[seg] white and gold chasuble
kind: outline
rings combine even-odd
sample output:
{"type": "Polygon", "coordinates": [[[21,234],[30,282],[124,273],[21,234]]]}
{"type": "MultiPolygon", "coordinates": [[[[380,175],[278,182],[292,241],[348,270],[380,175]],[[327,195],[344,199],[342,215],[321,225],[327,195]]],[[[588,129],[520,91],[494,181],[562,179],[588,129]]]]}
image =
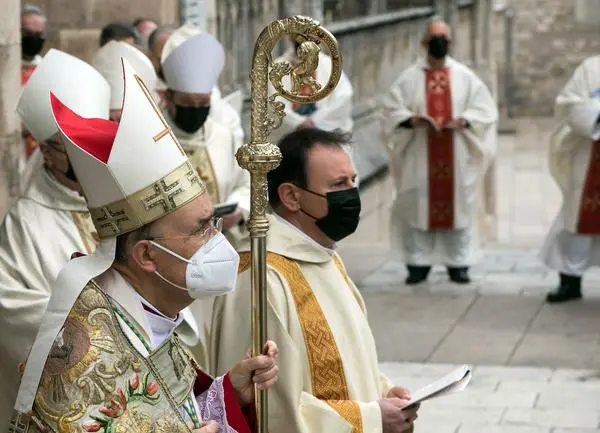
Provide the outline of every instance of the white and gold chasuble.
{"type": "MultiPolygon", "coordinates": [[[[347,274],[340,258],[334,251],[323,248],[297,229],[279,218],[269,217],[270,229],[267,236],[268,334],[280,347],[279,380],[269,392],[269,429],[275,432],[304,433],[314,432],[343,433],[382,432],[382,424],[378,400],[387,395],[392,385],[379,371],[374,339],[367,320],[363,299],[347,274]]],[[[249,253],[242,253],[237,289],[234,293],[217,298],[214,307],[211,341],[211,367],[214,372],[226,371],[244,354],[250,344],[250,330],[241,330],[237,323],[250,323],[250,286],[249,253]]]]}
{"type": "Polygon", "coordinates": [[[189,432],[188,423],[211,419],[217,421],[225,433],[248,432],[248,426],[237,403],[230,404],[233,390],[227,376],[213,380],[202,372],[191,354],[174,333],[170,335],[157,345],[148,342],[154,341],[150,321],[137,294],[116,271],[109,270],[97,279],[98,283],[91,281],[79,296],[49,354],[36,396],[32,414],[15,414],[11,422],[11,432],[41,432],[166,433],[189,432]]]}
{"type": "Polygon", "coordinates": [[[61,184],[45,169],[41,169],[32,180],[30,187],[16,202],[9,211],[0,227],[0,327],[3,331],[0,338],[3,355],[0,359],[0,380],[4,389],[0,396],[0,431],[5,431],[19,387],[18,365],[25,360],[36,335],[49,298],[52,285],[59,272],[74,252],[89,254],[95,250],[98,238],[83,197],[61,184]]]}

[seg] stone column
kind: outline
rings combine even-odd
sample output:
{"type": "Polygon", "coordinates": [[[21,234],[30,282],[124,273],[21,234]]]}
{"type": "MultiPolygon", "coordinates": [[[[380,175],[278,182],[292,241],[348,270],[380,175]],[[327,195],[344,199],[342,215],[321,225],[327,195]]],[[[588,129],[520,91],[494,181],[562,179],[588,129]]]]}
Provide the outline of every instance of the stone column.
{"type": "Polygon", "coordinates": [[[458,29],[458,23],[459,19],[458,12],[458,0],[447,0],[445,21],[449,24],[452,34],[456,36],[458,29]]]}
{"type": "MultiPolygon", "coordinates": [[[[489,88],[496,102],[498,101],[498,89],[496,64],[492,45],[493,25],[493,0],[477,0],[477,7],[475,16],[476,20],[476,45],[474,62],[475,70],[477,74],[489,88]]],[[[496,178],[497,174],[496,169],[496,162],[492,161],[487,172],[484,177],[483,182],[480,211],[480,225],[483,239],[489,241],[495,240],[497,229],[497,208],[496,204],[497,196],[496,192],[497,186],[496,178]]]]}
{"type": "Polygon", "coordinates": [[[0,220],[5,213],[11,200],[16,196],[19,184],[18,169],[18,161],[21,153],[20,122],[17,114],[14,108],[20,92],[20,68],[21,60],[20,37],[20,0],[4,0],[3,5],[4,12],[3,18],[0,22],[0,220]]]}
{"type": "Polygon", "coordinates": [[[305,15],[315,19],[323,23],[324,16],[323,5],[323,0],[286,0],[283,5],[284,16],[305,15]]]}
{"type": "Polygon", "coordinates": [[[450,0],[435,0],[434,2],[435,14],[447,21],[448,18],[447,12],[448,8],[447,5],[450,0]]]}
{"type": "Polygon", "coordinates": [[[181,24],[190,24],[200,29],[205,30],[207,25],[207,6],[208,0],[180,0],[180,20],[181,24]]]}

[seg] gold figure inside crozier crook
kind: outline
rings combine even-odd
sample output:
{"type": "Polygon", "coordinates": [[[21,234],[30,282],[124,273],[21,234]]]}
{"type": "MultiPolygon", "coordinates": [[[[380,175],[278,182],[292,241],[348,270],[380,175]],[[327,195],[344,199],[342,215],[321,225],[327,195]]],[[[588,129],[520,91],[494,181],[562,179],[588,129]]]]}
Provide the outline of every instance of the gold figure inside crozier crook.
{"type": "MultiPolygon", "coordinates": [[[[259,355],[267,338],[266,315],[267,311],[266,276],[266,236],[268,229],[268,221],[266,215],[268,203],[267,173],[277,167],[281,160],[281,152],[275,144],[269,142],[268,138],[272,130],[280,126],[285,115],[283,102],[276,100],[280,96],[291,102],[306,104],[313,103],[322,99],[331,93],[338,84],[342,72],[341,55],[337,41],[332,34],[311,18],[300,16],[279,19],[268,25],[261,33],[256,41],[250,75],[251,89],[251,142],[241,147],[235,155],[240,166],[251,173],[251,202],[250,217],[247,225],[251,240],[251,262],[252,354],[259,355]],[[290,36],[300,43],[298,50],[298,62],[293,65],[286,61],[273,62],[272,52],[276,44],[286,36],[290,36]],[[327,46],[332,63],[332,71],[327,83],[323,86],[313,78],[319,63],[320,44],[327,46]],[[286,75],[290,78],[291,86],[289,91],[284,88],[282,80],[286,75]],[[274,86],[275,93],[269,97],[269,82],[274,86]],[[305,94],[300,94],[301,87],[307,87],[311,90],[305,94]]],[[[256,390],[256,407],[259,433],[267,433],[267,392],[256,390]]]]}

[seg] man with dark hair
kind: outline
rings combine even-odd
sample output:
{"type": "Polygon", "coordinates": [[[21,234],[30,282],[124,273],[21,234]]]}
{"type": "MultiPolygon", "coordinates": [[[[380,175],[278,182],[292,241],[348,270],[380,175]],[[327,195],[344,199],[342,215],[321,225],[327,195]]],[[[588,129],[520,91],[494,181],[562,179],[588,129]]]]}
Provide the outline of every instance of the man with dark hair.
{"type": "MultiPolygon", "coordinates": [[[[267,237],[268,335],[277,340],[281,350],[279,382],[272,389],[269,425],[272,430],[293,433],[324,432],[332,433],[361,432],[397,433],[411,430],[418,408],[402,410],[410,396],[404,388],[394,386],[379,372],[374,339],[367,320],[363,299],[348,275],[340,257],[335,250],[335,243],[354,232],[358,225],[361,203],[355,184],[356,173],[351,160],[344,148],[349,142],[349,135],[310,128],[298,130],[283,138],[279,144],[283,157],[280,166],[268,174],[269,200],[274,212],[269,217],[270,228],[267,237]]],[[[244,332],[236,324],[249,319],[251,277],[249,247],[248,242],[240,248],[240,271],[236,292],[215,300],[211,341],[211,367],[214,373],[226,371],[246,349],[250,341],[250,331],[244,332]]]]}
{"type": "Polygon", "coordinates": [[[99,43],[101,47],[108,43],[110,40],[123,41],[132,44],[139,44],[139,36],[134,26],[127,22],[121,21],[114,21],[104,26],[101,32],[99,43]]]}

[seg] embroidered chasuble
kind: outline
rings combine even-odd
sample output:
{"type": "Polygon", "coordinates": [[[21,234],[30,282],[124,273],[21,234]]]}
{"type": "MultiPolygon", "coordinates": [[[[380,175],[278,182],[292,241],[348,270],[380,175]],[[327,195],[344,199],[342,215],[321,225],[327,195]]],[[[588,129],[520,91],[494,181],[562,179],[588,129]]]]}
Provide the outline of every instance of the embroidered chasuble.
{"type": "Polygon", "coordinates": [[[585,235],[600,235],[600,139],[591,145],[589,164],[582,192],[577,228],[577,233],[585,235]]]}
{"type": "MultiPolygon", "coordinates": [[[[267,235],[268,336],[280,346],[279,380],[269,392],[269,430],[296,433],[326,432],[331,433],[374,433],[382,431],[380,410],[377,401],[387,394],[392,385],[379,371],[374,340],[366,316],[364,303],[360,294],[348,276],[341,260],[336,253],[317,244],[296,228],[277,217],[269,216],[270,229],[267,235]]],[[[230,295],[217,298],[214,305],[211,341],[211,367],[214,373],[225,371],[235,363],[235,359],[246,351],[250,341],[250,331],[245,331],[234,325],[233,318],[240,323],[250,318],[250,258],[248,245],[243,245],[240,257],[240,272],[236,291],[230,295]]]]}
{"type": "MultiPolygon", "coordinates": [[[[439,132],[428,130],[428,166],[429,210],[429,229],[450,230],[454,228],[454,131],[443,129],[439,132]]],[[[447,67],[438,69],[427,69],[426,74],[426,91],[427,113],[441,127],[453,119],[452,110],[452,98],[450,84],[450,71],[447,67]]]]}
{"type": "MultiPolygon", "coordinates": [[[[186,347],[173,334],[153,350],[147,340],[147,330],[136,325],[144,318],[144,313],[134,314],[109,296],[95,282],[90,282],[82,292],[72,309],[48,357],[31,414],[14,414],[9,432],[39,432],[162,433],[189,433],[188,422],[213,419],[221,424],[223,433],[250,433],[254,420],[252,414],[247,417],[237,403],[234,390],[227,375],[213,380],[201,371],[186,347]]],[[[137,303],[139,311],[144,311],[135,293],[127,295],[137,303]]]]}

